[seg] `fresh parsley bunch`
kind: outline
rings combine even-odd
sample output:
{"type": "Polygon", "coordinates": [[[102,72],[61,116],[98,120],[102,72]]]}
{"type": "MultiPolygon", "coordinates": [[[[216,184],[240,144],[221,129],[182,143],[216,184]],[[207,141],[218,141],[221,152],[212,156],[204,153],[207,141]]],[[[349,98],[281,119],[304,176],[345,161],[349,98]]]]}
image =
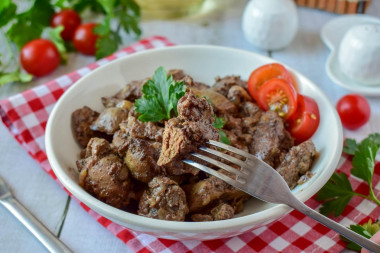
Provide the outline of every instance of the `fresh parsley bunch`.
{"type": "Polygon", "coordinates": [[[109,55],[116,51],[122,42],[122,33],[133,35],[137,37],[141,35],[141,29],[139,28],[140,14],[140,9],[134,0],[34,0],[30,1],[30,7],[26,10],[21,12],[17,10],[17,5],[10,0],[0,0],[0,39],[3,40],[7,48],[7,55],[0,54],[0,85],[11,82],[29,82],[33,76],[22,72],[18,58],[18,51],[29,41],[42,37],[49,39],[54,43],[61,55],[62,62],[65,63],[67,59],[67,52],[75,50],[72,44],[63,40],[60,34],[63,27],[50,28],[50,22],[55,12],[67,8],[71,8],[79,13],[88,10],[103,17],[99,25],[94,29],[94,33],[100,36],[96,44],[96,58],[98,59],[109,55]]]}
{"type": "Polygon", "coordinates": [[[370,134],[370,135],[360,143],[358,143],[352,139],[346,139],[343,151],[348,154],[354,155],[352,162],[353,169],[351,170],[351,174],[367,182],[369,186],[369,194],[365,195],[358,193],[353,190],[346,174],[342,172],[338,173],[335,172],[326,184],[317,194],[316,200],[324,201],[319,211],[323,214],[326,215],[333,213],[335,217],[340,216],[353,196],[359,196],[371,200],[375,203],[380,206],[380,202],[375,195],[373,189],[373,184],[372,180],[375,166],[375,158],[380,146],[380,133],[370,134]]]}

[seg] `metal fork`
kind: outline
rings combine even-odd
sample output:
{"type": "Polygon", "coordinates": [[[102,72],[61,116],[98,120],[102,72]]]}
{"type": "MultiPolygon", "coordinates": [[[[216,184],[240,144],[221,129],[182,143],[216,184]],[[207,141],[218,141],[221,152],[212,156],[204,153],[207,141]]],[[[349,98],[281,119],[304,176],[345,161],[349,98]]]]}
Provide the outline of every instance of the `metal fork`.
{"type": "Polygon", "coordinates": [[[295,197],[291,192],[286,182],[278,172],[270,166],[253,155],[241,150],[222,143],[210,140],[207,143],[238,155],[245,158],[244,161],[232,156],[207,147],[200,147],[199,149],[225,160],[240,167],[240,170],[224,163],[199,153],[191,153],[192,156],[207,162],[231,173],[237,178],[235,180],[230,177],[200,163],[187,159],[182,161],[186,163],[221,179],[233,186],[257,198],[267,202],[285,204],[301,212],[333,230],[364,248],[372,252],[380,252],[380,246],[372,241],[352,231],[338,223],[315,211],[304,204],[295,197]]]}
{"type": "Polygon", "coordinates": [[[44,245],[49,252],[60,253],[68,253],[73,252],[54,235],[23,206],[14,198],[11,192],[6,185],[0,176],[0,203],[12,213],[24,226],[28,228],[31,233],[44,245]]]}

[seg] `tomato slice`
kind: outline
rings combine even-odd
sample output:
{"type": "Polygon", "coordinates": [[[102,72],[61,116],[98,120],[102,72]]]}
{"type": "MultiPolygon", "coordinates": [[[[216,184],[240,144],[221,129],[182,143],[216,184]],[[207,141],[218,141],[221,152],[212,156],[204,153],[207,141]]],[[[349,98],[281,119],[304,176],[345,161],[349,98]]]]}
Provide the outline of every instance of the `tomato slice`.
{"type": "Polygon", "coordinates": [[[283,79],[288,82],[296,88],[294,80],[292,76],[286,69],[284,66],[278,63],[274,63],[270,64],[267,64],[260,67],[253,71],[250,76],[248,80],[248,89],[250,93],[250,94],[257,102],[258,98],[258,91],[261,86],[267,81],[273,78],[278,78],[283,79]]]}
{"type": "Polygon", "coordinates": [[[264,110],[271,110],[277,112],[279,116],[287,119],[295,113],[297,108],[297,99],[298,95],[295,89],[286,81],[282,79],[277,78],[273,78],[264,83],[259,89],[257,93],[257,102],[260,107],[264,110]]]}
{"type": "Polygon", "coordinates": [[[297,144],[298,144],[310,138],[316,131],[318,127],[320,122],[320,118],[319,109],[317,104],[314,99],[303,95],[298,94],[298,103],[297,110],[293,116],[288,119],[289,127],[289,131],[294,138],[297,144]]]}

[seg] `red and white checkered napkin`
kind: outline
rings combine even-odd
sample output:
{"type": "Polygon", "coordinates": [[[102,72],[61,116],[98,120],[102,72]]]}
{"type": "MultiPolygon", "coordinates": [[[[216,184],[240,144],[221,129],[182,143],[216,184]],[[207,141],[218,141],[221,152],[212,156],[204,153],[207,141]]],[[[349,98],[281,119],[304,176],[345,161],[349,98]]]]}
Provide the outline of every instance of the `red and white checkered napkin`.
{"type": "MultiPolygon", "coordinates": [[[[336,233],[309,218],[297,211],[292,212],[276,222],[244,234],[230,238],[207,241],[177,241],[161,239],[148,235],[126,229],[97,214],[82,203],[80,203],[83,208],[101,224],[124,242],[135,252],[253,252],[257,251],[268,252],[298,252],[302,251],[309,252],[339,252],[344,248],[344,244],[336,233]]],[[[113,60],[135,52],[147,49],[174,45],[165,38],[155,36],[140,41],[108,57],[76,71],[60,77],[47,83],[21,93],[4,100],[0,101],[0,115],[3,122],[15,138],[22,146],[42,167],[55,180],[59,183],[49,164],[45,153],[44,138],[44,133],[49,113],[63,92],[80,78],[99,66],[107,63],[113,60]]],[[[354,196],[345,212],[336,220],[347,226],[351,224],[367,222],[369,218],[375,220],[380,217],[380,208],[371,202],[354,196]]],[[[354,189],[364,194],[369,193],[366,184],[353,177],[349,177],[354,189]]],[[[380,196],[380,171],[375,171],[374,180],[377,196],[380,196]]],[[[349,159],[345,158],[345,163],[338,169],[348,174],[352,164],[349,159]]],[[[313,209],[318,209],[320,204],[311,198],[305,203],[313,209]]]]}

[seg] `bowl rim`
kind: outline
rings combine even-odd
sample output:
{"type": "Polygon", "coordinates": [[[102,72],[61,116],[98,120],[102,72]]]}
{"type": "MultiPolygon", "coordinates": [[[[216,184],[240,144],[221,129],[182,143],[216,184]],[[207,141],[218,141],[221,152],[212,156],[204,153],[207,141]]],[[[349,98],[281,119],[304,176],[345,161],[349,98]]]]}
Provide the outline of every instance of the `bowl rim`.
{"type": "MultiPolygon", "coordinates": [[[[72,195],[95,211],[117,223],[123,226],[122,222],[131,226],[142,227],[155,231],[162,231],[164,227],[165,232],[201,233],[206,232],[220,232],[221,227],[225,231],[233,229],[247,227],[254,224],[258,224],[272,221],[290,212],[292,208],[283,204],[277,204],[267,209],[251,214],[226,220],[203,222],[169,221],[150,218],[127,212],[111,206],[97,199],[88,193],[67,175],[64,170],[60,165],[54,154],[51,140],[53,132],[52,123],[57,114],[58,109],[71,94],[71,91],[82,83],[90,76],[109,68],[116,66],[121,62],[159,51],[194,50],[216,50],[229,51],[232,53],[239,53],[250,54],[254,57],[281,63],[295,75],[308,81],[320,94],[322,99],[327,103],[329,107],[334,108],[330,101],[321,89],[311,81],[299,72],[280,62],[273,59],[250,51],[222,46],[206,45],[178,45],[174,46],[151,49],[145,51],[137,52],[115,60],[99,67],[80,79],[68,89],[64,93],[57,102],[49,116],[46,128],[45,142],[47,157],[52,168],[58,179],[62,184],[72,195]]],[[[313,196],[327,181],[330,178],[338,164],[341,155],[343,144],[343,133],[341,124],[338,118],[337,111],[333,111],[335,121],[339,135],[337,141],[337,146],[328,163],[330,169],[323,172],[323,176],[321,176],[306,190],[298,192],[296,196],[300,201],[304,202],[313,196]]]]}

